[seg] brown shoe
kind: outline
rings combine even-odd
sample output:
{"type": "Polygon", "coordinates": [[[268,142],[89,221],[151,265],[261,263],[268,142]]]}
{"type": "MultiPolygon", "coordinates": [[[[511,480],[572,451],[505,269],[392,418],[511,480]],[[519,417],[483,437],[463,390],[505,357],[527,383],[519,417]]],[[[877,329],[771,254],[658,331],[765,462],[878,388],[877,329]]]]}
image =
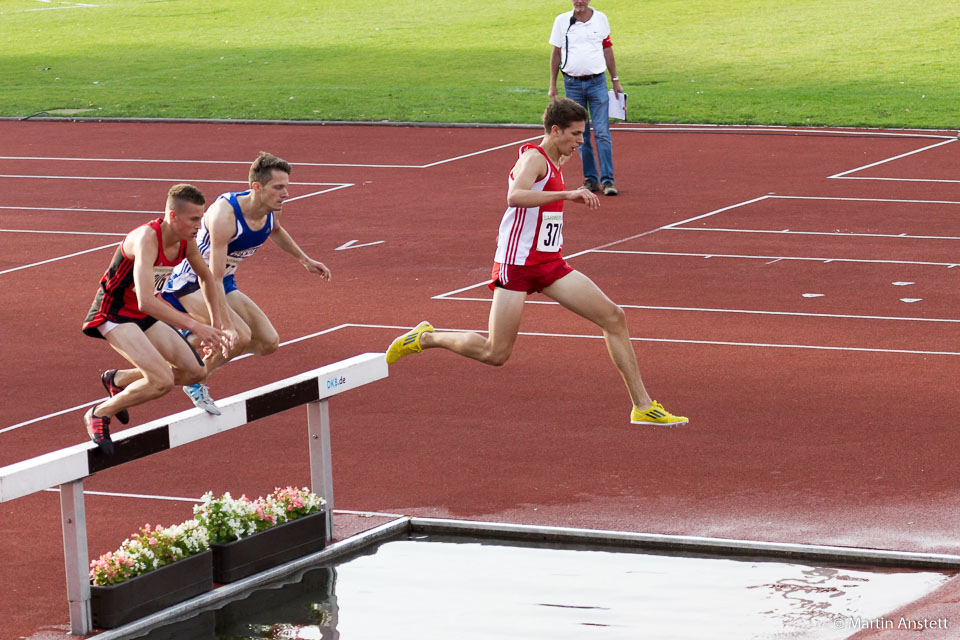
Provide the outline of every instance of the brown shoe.
{"type": "Polygon", "coordinates": [[[615,196],[619,193],[617,189],[611,181],[603,183],[602,191],[603,195],[608,196],[615,196]]]}
{"type": "Polygon", "coordinates": [[[580,188],[586,189],[592,192],[599,192],[601,189],[599,183],[591,179],[586,179],[583,184],[580,188]]]}

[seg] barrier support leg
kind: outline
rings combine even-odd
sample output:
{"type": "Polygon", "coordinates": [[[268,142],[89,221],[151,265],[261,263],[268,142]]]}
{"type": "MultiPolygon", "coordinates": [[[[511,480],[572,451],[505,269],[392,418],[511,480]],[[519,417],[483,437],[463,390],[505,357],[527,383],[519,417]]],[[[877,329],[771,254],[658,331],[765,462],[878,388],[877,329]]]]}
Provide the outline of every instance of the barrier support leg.
{"type": "Polygon", "coordinates": [[[324,399],[307,404],[310,460],[311,482],[311,489],[325,500],[327,532],[327,542],[331,542],[333,535],[333,511],[334,507],[332,469],[332,459],[330,437],[330,422],[328,400],[324,399]]]}
{"type": "Polygon", "coordinates": [[[71,635],[87,635],[92,629],[92,620],[90,604],[89,558],[82,479],[60,485],[60,495],[67,589],[70,615],[71,635]]]}

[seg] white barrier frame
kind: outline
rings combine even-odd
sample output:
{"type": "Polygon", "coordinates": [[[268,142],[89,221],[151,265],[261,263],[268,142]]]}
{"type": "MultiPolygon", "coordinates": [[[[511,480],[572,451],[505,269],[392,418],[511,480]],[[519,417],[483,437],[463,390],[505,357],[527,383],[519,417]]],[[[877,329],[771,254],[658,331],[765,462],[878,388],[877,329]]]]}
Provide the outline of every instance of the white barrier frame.
{"type": "Polygon", "coordinates": [[[90,605],[89,558],[83,490],[83,479],[99,471],[199,440],[300,405],[307,404],[311,489],[326,501],[327,542],[332,538],[333,492],[328,398],[386,377],[389,371],[383,353],[366,353],[310,371],[218,401],[222,416],[214,416],[195,408],[116,433],[113,438],[115,454],[107,457],[90,441],[0,468],[0,504],[59,485],[60,493],[67,589],[72,635],[85,635],[93,631],[90,605]]]}

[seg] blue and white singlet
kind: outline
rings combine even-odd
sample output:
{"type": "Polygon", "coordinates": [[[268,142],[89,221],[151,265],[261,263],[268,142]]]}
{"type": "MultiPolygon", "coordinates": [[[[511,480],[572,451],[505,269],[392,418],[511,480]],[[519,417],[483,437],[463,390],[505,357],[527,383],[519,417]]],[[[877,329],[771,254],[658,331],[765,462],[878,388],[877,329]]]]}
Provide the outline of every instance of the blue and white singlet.
{"type": "MultiPolygon", "coordinates": [[[[249,194],[248,190],[241,192],[231,192],[220,195],[218,199],[225,199],[232,207],[235,213],[236,229],[228,244],[224,281],[233,280],[234,274],[241,262],[250,257],[265,243],[274,229],[275,220],[273,211],[268,213],[266,222],[260,230],[253,231],[248,227],[237,198],[249,194]]],[[[185,259],[174,271],[167,285],[165,292],[176,292],[197,282],[197,276],[185,259]]],[[[209,264],[210,259],[211,241],[205,219],[197,237],[197,242],[204,261],[209,264]]]]}

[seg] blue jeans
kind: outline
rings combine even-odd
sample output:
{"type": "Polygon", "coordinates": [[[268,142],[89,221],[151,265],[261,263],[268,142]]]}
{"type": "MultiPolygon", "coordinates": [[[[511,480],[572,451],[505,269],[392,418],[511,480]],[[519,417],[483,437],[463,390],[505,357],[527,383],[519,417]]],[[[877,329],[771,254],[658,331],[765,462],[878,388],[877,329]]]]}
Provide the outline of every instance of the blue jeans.
{"type": "Polygon", "coordinates": [[[584,135],[584,144],[579,147],[584,177],[599,183],[614,182],[614,174],[609,119],[609,99],[605,73],[585,81],[563,76],[566,97],[575,101],[588,109],[591,121],[587,125],[584,135]],[[591,126],[595,137],[600,168],[599,176],[591,141],[591,126]]]}

